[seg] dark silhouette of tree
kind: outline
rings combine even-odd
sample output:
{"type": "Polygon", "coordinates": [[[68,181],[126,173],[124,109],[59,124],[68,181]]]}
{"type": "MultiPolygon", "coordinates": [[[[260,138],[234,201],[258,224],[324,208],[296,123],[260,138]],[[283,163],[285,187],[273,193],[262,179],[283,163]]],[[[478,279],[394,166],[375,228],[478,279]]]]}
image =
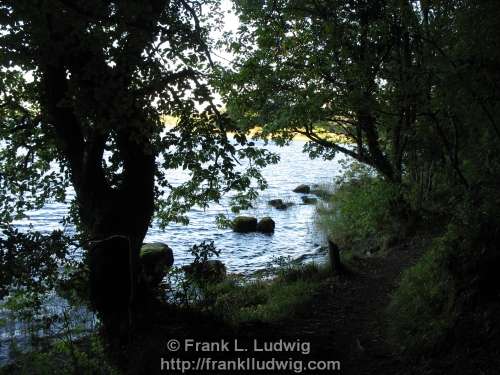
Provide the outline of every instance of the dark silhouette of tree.
{"type": "Polygon", "coordinates": [[[437,166],[443,161],[451,176],[464,186],[468,184],[460,155],[471,136],[463,120],[477,116],[492,136],[499,137],[492,88],[498,77],[493,71],[493,54],[486,52],[483,46],[495,44],[491,31],[496,23],[483,15],[495,13],[495,2],[476,3],[468,1],[449,2],[366,0],[263,1],[259,3],[243,0],[236,0],[235,6],[242,23],[237,36],[228,40],[229,47],[235,54],[234,65],[223,71],[221,87],[225,93],[229,112],[245,129],[261,125],[263,134],[284,143],[295,134],[304,134],[310,141],[306,148],[312,156],[331,158],[339,152],[371,166],[387,180],[399,184],[404,180],[423,186],[433,179],[437,166]],[[350,139],[351,146],[347,146],[331,133],[345,135],[350,139]],[[473,106],[475,115],[463,113],[464,104],[473,106]],[[474,23],[477,18],[483,19],[482,23],[474,23]]]}
{"type": "Polygon", "coordinates": [[[208,33],[210,25],[202,10],[210,12],[217,2],[184,0],[116,1],[17,1],[2,1],[0,6],[1,90],[1,139],[0,186],[1,221],[7,223],[27,209],[40,207],[49,199],[64,201],[66,188],[71,185],[75,192],[72,208],[73,219],[81,235],[90,269],[91,301],[111,335],[124,335],[128,330],[143,293],[138,282],[140,247],[155,212],[164,224],[172,220],[186,222],[184,214],[193,204],[205,206],[211,201],[218,201],[224,193],[233,190],[241,192],[238,203],[244,206],[256,193],[250,186],[255,177],[259,186],[264,186],[254,162],[261,166],[274,157],[246,143],[244,135],[237,133],[231,141],[227,136],[232,124],[214,103],[208,81],[212,66],[208,33]],[[170,184],[169,171],[180,168],[190,171],[190,180],[176,188],[170,184]],[[165,128],[160,115],[175,116],[179,120],[173,129],[165,128]],[[250,159],[249,167],[237,169],[238,159],[250,159]]]}

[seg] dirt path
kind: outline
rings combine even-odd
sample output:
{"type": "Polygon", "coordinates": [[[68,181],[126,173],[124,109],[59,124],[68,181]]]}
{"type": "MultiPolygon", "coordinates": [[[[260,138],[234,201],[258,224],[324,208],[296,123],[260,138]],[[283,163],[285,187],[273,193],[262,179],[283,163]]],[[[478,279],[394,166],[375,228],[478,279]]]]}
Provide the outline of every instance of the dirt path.
{"type": "MultiPolygon", "coordinates": [[[[250,343],[254,340],[261,342],[273,342],[278,340],[310,342],[312,352],[304,356],[300,353],[253,353],[252,357],[259,359],[284,359],[319,360],[340,361],[341,371],[303,372],[316,375],[329,374],[368,375],[408,375],[408,369],[391,351],[385,337],[385,310],[389,301],[390,294],[396,286],[402,271],[414,263],[421,253],[415,242],[396,247],[386,256],[357,259],[353,264],[353,272],[340,278],[332,278],[313,296],[309,311],[299,317],[275,323],[266,323],[258,322],[242,325],[235,334],[243,343],[243,347],[251,347],[250,343]]],[[[159,308],[155,322],[137,344],[138,349],[129,369],[132,374],[147,374],[162,373],[158,366],[158,358],[173,355],[164,349],[167,338],[173,337],[180,340],[195,337],[200,341],[214,341],[217,337],[233,336],[229,328],[217,321],[205,321],[196,314],[190,317],[187,312],[178,312],[176,317],[167,311],[163,311],[159,308]],[[165,324],[159,324],[163,318],[165,324]]],[[[213,352],[201,354],[220,360],[235,360],[235,352],[213,352]]],[[[200,354],[196,352],[178,353],[184,359],[196,361],[200,354]]],[[[284,374],[284,371],[272,372],[284,374]]],[[[218,373],[211,371],[211,375],[218,373]]]]}
{"type": "Polygon", "coordinates": [[[392,352],[386,340],[385,310],[390,300],[390,295],[400,278],[401,272],[415,262],[421,252],[411,244],[406,244],[393,249],[386,257],[375,257],[359,259],[355,263],[355,270],[351,275],[335,280],[315,297],[308,318],[288,322],[288,335],[311,340],[315,357],[341,360],[341,374],[372,375],[381,374],[385,375],[405,373],[404,366],[392,352]]]}

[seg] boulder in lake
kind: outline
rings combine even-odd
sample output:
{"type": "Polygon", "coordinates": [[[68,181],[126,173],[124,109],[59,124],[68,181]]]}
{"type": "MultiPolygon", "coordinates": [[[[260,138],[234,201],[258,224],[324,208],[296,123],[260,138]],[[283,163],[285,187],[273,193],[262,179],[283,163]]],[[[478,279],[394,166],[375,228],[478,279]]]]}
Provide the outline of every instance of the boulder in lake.
{"type": "Polygon", "coordinates": [[[166,275],[169,268],[174,264],[174,258],[172,250],[168,245],[158,242],[153,243],[146,243],[141,247],[140,256],[140,260],[142,267],[142,279],[151,287],[156,287],[166,275]]]}
{"type": "Polygon", "coordinates": [[[294,205],[294,203],[290,202],[283,202],[283,200],[281,199],[273,199],[269,201],[268,200],[268,204],[273,207],[279,210],[285,210],[290,207],[294,205]]]}
{"type": "Polygon", "coordinates": [[[232,227],[233,231],[240,233],[244,233],[255,232],[257,229],[257,220],[255,217],[245,216],[238,216],[233,220],[232,227]]]}
{"type": "Polygon", "coordinates": [[[277,207],[277,209],[281,210],[285,210],[292,206],[294,206],[294,203],[292,202],[286,202],[281,206],[277,207]]]}
{"type": "Polygon", "coordinates": [[[269,205],[276,208],[284,205],[284,203],[282,199],[272,199],[267,202],[268,204],[269,205]]]}
{"type": "Polygon", "coordinates": [[[318,200],[316,197],[302,196],[304,197],[301,197],[303,204],[307,204],[305,205],[312,204],[316,204],[318,200]]]}
{"type": "Polygon", "coordinates": [[[263,233],[269,234],[274,232],[275,228],[275,223],[273,219],[269,217],[264,217],[258,222],[257,227],[257,231],[263,233]]]}
{"type": "Polygon", "coordinates": [[[308,194],[310,191],[310,186],[308,185],[302,184],[298,186],[292,191],[298,193],[303,193],[308,194]]]}

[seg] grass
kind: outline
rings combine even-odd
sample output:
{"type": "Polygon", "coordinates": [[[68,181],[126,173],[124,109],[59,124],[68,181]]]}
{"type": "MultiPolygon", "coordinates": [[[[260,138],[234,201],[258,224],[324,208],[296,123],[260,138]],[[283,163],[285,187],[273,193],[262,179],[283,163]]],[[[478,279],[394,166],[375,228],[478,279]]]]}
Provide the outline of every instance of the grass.
{"type": "Polygon", "coordinates": [[[205,309],[221,317],[228,322],[235,325],[250,321],[259,321],[270,322],[285,319],[302,314],[316,292],[330,275],[327,267],[313,264],[299,265],[290,264],[285,267],[279,268],[274,279],[259,279],[247,281],[232,277],[221,283],[208,286],[206,290],[205,309]]]}
{"type": "Polygon", "coordinates": [[[389,332],[391,340],[402,352],[409,353],[413,356],[432,351],[442,343],[451,328],[456,317],[453,308],[455,291],[451,276],[446,270],[447,254],[443,241],[436,241],[415,265],[404,272],[400,283],[393,295],[386,313],[390,320],[389,332]]]}

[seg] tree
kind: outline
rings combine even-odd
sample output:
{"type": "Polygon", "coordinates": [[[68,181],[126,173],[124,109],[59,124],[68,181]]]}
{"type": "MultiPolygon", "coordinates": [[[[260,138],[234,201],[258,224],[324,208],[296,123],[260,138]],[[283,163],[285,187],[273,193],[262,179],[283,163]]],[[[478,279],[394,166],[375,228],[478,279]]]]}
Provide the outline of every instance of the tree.
{"type": "Polygon", "coordinates": [[[474,113],[476,122],[483,122],[495,138],[499,134],[495,118],[493,57],[475,46],[495,45],[490,31],[496,23],[483,15],[495,13],[496,4],[490,1],[479,4],[469,1],[449,2],[382,0],[297,1],[293,0],[267,1],[235,0],[234,4],[242,24],[237,34],[228,38],[228,44],[235,57],[233,66],[222,71],[221,87],[227,102],[228,111],[244,129],[262,125],[262,134],[285,144],[295,134],[304,134],[310,141],[306,146],[311,155],[331,158],[340,152],[372,167],[387,180],[398,185],[418,186],[422,197],[431,187],[438,168],[451,171],[448,175],[461,185],[468,186],[461,153],[474,148],[465,146],[471,138],[470,129],[464,122],[474,113]],[[473,24],[469,13],[484,18],[484,22],[473,24]],[[351,147],[344,144],[338,134],[349,137],[351,147]],[[471,113],[464,113],[463,108],[474,107],[471,113]],[[465,40],[471,41],[467,48],[465,40]]]}
{"type": "Polygon", "coordinates": [[[208,79],[211,69],[209,27],[204,11],[215,12],[216,1],[179,0],[115,1],[16,0],[2,2],[0,6],[1,90],[1,110],[0,137],[2,141],[0,169],[1,222],[8,222],[28,209],[41,207],[48,199],[65,201],[67,187],[71,185],[75,192],[72,208],[73,219],[81,235],[90,269],[91,303],[100,314],[105,327],[111,335],[120,335],[128,331],[133,313],[140,303],[141,290],[138,281],[140,247],[155,212],[164,225],[171,220],[186,221],[185,212],[194,204],[205,206],[211,201],[218,201],[224,193],[233,190],[241,192],[239,203],[245,205],[256,194],[251,182],[257,177],[259,187],[264,186],[257,169],[274,157],[248,143],[244,135],[237,132],[232,141],[225,133],[233,127],[213,102],[208,79]],[[190,180],[176,188],[169,182],[169,171],[178,167],[190,171],[190,180]],[[161,121],[161,115],[170,115],[179,118],[175,128],[167,129],[161,121]],[[249,158],[249,167],[236,169],[238,159],[249,158]]]}
{"type": "Polygon", "coordinates": [[[310,138],[309,150],[314,155],[322,155],[329,158],[341,152],[373,167],[390,181],[401,182],[401,162],[407,132],[403,132],[402,120],[407,122],[406,127],[411,127],[412,118],[394,120],[387,114],[392,112],[394,99],[388,98],[389,86],[395,84],[402,89],[401,77],[386,83],[394,61],[402,59],[404,44],[404,22],[401,15],[403,11],[389,1],[291,1],[236,1],[235,4],[243,25],[240,29],[238,39],[233,41],[231,46],[237,57],[235,70],[226,72],[224,87],[229,111],[247,126],[264,125],[263,134],[271,134],[283,141],[298,133],[310,138]],[[355,143],[355,147],[345,147],[332,133],[345,135],[355,143]]]}

